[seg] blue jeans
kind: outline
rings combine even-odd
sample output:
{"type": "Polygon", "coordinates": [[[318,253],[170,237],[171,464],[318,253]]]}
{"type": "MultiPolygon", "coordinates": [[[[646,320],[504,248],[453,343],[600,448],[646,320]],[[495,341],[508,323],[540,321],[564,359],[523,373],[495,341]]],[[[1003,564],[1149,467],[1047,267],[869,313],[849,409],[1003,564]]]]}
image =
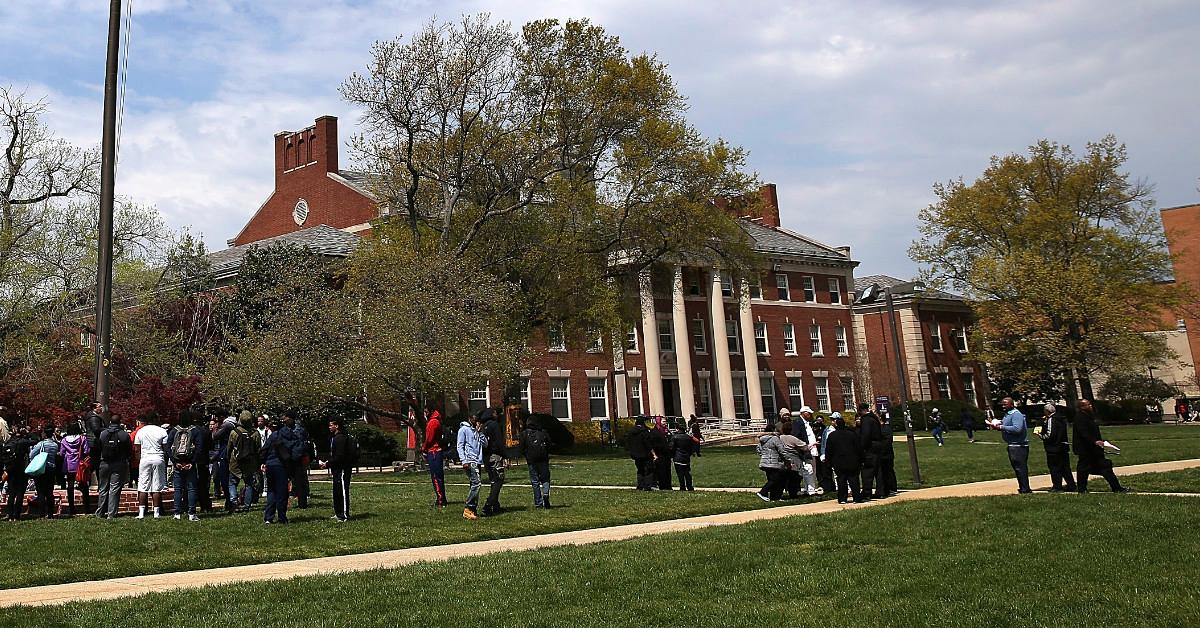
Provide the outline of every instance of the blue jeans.
{"type": "Polygon", "coordinates": [[[227,474],[227,502],[230,507],[235,509],[241,507],[248,508],[250,503],[253,481],[248,476],[245,480],[243,489],[239,492],[239,484],[243,484],[242,479],[230,470],[227,474]],[[241,494],[244,490],[245,495],[241,494]]]}
{"type": "Polygon", "coordinates": [[[542,507],[549,500],[551,484],[550,483],[550,470],[548,461],[529,461],[528,466],[530,481],[533,490],[534,502],[535,507],[542,507]]]}
{"type": "Polygon", "coordinates": [[[445,489],[444,470],[444,454],[440,451],[435,452],[430,452],[426,454],[426,460],[429,468],[435,496],[435,505],[439,506],[443,506],[447,504],[445,489]]]}
{"type": "Polygon", "coordinates": [[[940,445],[944,445],[944,430],[939,427],[932,430],[932,434],[937,441],[940,445]]]}
{"type": "Polygon", "coordinates": [[[465,508],[476,512],[481,483],[480,472],[480,465],[477,463],[467,463],[464,468],[469,480],[469,491],[466,499],[465,508]]]}
{"type": "Polygon", "coordinates": [[[173,475],[174,503],[175,515],[183,515],[183,500],[185,490],[187,495],[187,514],[192,515],[196,514],[197,491],[197,470],[194,465],[190,469],[182,470],[176,467],[173,475]]]}
{"type": "Polygon", "coordinates": [[[288,469],[280,464],[268,464],[266,468],[267,501],[264,511],[264,521],[274,521],[277,515],[280,523],[287,523],[287,513],[289,497],[288,487],[290,476],[288,469]]]}

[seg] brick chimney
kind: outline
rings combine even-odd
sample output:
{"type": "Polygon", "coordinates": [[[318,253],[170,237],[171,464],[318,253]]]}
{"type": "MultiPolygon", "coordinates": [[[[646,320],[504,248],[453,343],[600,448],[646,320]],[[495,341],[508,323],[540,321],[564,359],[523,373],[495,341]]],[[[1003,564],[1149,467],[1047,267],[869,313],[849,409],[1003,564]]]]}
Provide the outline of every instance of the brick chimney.
{"type": "Polygon", "coordinates": [[[316,119],[314,125],[296,132],[282,131],[275,135],[275,184],[278,189],[283,178],[297,172],[314,169],[322,174],[338,171],[338,149],[337,118],[333,116],[323,116],[316,119]]]}
{"type": "Polygon", "coordinates": [[[761,201],[759,217],[762,219],[762,223],[767,226],[776,227],[780,227],[780,212],[776,185],[772,183],[767,183],[760,187],[759,193],[761,201]]]}

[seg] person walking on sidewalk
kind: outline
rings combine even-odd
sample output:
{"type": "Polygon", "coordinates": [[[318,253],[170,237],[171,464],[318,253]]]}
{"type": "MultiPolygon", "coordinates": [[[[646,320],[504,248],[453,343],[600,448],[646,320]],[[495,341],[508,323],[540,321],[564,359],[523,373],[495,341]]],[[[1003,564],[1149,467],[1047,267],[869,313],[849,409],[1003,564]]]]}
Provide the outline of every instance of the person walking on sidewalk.
{"type": "Polygon", "coordinates": [[[651,434],[646,425],[647,417],[641,415],[635,419],[635,424],[625,436],[626,448],[631,458],[635,464],[637,477],[636,484],[637,490],[648,491],[654,490],[654,474],[653,451],[651,445],[651,434]]]}
{"type": "Polygon", "coordinates": [[[519,447],[527,462],[530,481],[532,488],[535,508],[549,509],[551,505],[550,500],[550,479],[549,450],[552,444],[549,434],[536,419],[529,417],[520,435],[519,442],[519,447]]]}
{"type": "Polygon", "coordinates": [[[328,428],[331,435],[330,446],[330,454],[329,459],[320,463],[321,468],[326,468],[331,472],[332,480],[334,519],[340,523],[348,522],[350,510],[350,492],[351,474],[353,466],[357,461],[357,445],[349,435],[345,433],[344,421],[340,418],[336,418],[329,421],[328,428]]]}
{"type": "Polygon", "coordinates": [[[1008,456],[1018,482],[1018,493],[1023,494],[1032,493],[1028,480],[1028,466],[1029,444],[1026,417],[1016,408],[1012,397],[1007,397],[1002,400],[1002,406],[1006,412],[1000,421],[991,424],[992,428],[1001,431],[1003,439],[1007,446],[1008,456]]]}
{"type": "Polygon", "coordinates": [[[470,414],[467,421],[462,422],[458,431],[456,447],[459,459],[468,478],[469,488],[463,513],[464,519],[473,520],[478,518],[477,506],[481,483],[480,476],[480,468],[482,464],[486,439],[479,428],[479,417],[474,414],[470,414]]]}
{"type": "Polygon", "coordinates": [[[495,409],[487,408],[481,418],[483,422],[483,433],[486,438],[484,463],[490,484],[489,493],[483,509],[483,516],[491,516],[503,512],[499,499],[501,490],[506,480],[505,476],[508,463],[506,456],[506,444],[503,431],[500,426],[495,409]]]}
{"type": "Polygon", "coordinates": [[[421,450],[425,457],[434,491],[434,507],[443,507],[447,505],[444,475],[444,453],[443,445],[444,433],[441,414],[432,404],[427,404],[425,410],[427,421],[425,427],[425,433],[421,450]]]}
{"type": "Polygon", "coordinates": [[[1049,403],[1044,405],[1045,413],[1045,421],[1038,434],[1042,441],[1046,456],[1048,470],[1051,476],[1052,484],[1051,491],[1056,492],[1064,490],[1072,492],[1076,491],[1076,484],[1071,472],[1070,461],[1070,444],[1067,433],[1068,423],[1065,416],[1057,412],[1057,406],[1049,403]]]}
{"type": "Polygon", "coordinates": [[[1114,493],[1128,491],[1120,483],[1113,470],[1112,462],[1106,458],[1104,450],[1105,440],[1101,434],[1091,401],[1084,399],[1079,402],[1079,411],[1076,417],[1073,431],[1074,441],[1073,448],[1078,457],[1077,468],[1077,489],[1079,493],[1086,493],[1089,475],[1094,474],[1103,476],[1114,493]]]}

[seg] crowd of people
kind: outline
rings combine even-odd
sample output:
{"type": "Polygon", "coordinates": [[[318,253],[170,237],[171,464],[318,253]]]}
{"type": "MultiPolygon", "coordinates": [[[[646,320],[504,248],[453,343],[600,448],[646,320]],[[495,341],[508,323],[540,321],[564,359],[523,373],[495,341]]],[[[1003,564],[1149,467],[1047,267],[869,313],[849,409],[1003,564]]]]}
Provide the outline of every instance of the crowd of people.
{"type": "Polygon", "coordinates": [[[308,508],[310,467],[314,461],[331,473],[334,489],[334,519],[345,522],[350,516],[349,486],[351,469],[357,461],[358,447],[339,418],[329,421],[329,454],[321,461],[304,425],[288,414],[274,417],[243,411],[236,417],[219,408],[208,414],[199,409],[185,409],[175,422],[161,425],[141,417],[130,428],[117,413],[105,419],[102,405],[94,404],[86,415],[59,428],[49,423],[35,433],[26,424],[11,428],[0,418],[0,467],[3,471],[2,489],[3,519],[16,520],[23,517],[27,492],[36,495],[29,506],[31,516],[54,518],[65,505],[65,516],[88,513],[111,520],[120,514],[121,497],[126,486],[137,489],[137,519],[163,518],[163,494],[169,486],[173,492],[173,519],[198,521],[200,513],[213,512],[221,500],[226,513],[249,512],[264,496],[263,519],[266,524],[286,524],[290,497],[295,497],[298,508],[308,508]],[[65,504],[57,504],[56,485],[66,490],[65,504]],[[95,490],[95,509],[92,502],[92,486],[95,490]]]}

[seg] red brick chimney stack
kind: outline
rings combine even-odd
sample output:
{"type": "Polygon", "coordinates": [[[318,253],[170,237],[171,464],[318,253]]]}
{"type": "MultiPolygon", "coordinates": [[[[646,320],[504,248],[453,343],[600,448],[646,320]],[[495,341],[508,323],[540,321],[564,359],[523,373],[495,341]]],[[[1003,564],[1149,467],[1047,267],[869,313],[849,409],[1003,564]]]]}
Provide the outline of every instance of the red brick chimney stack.
{"type": "Polygon", "coordinates": [[[776,184],[768,183],[761,186],[759,192],[762,203],[760,216],[764,225],[775,227],[780,227],[780,215],[776,184]]]}
{"type": "Polygon", "coordinates": [[[296,132],[282,131],[275,135],[275,181],[277,190],[284,176],[303,168],[314,167],[322,173],[338,171],[338,149],[337,118],[333,116],[323,116],[316,119],[314,126],[296,132]]]}

